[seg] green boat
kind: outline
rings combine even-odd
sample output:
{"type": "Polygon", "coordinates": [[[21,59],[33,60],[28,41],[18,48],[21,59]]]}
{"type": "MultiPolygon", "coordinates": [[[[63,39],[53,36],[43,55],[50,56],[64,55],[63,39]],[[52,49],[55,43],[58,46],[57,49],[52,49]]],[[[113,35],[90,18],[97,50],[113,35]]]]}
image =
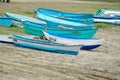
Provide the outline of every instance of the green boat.
{"type": "Polygon", "coordinates": [[[58,34],[63,35],[66,37],[77,38],[92,38],[98,29],[98,28],[89,29],[81,30],[74,28],[76,27],[71,28],[65,27],[55,27],[57,28],[53,27],[55,28],[51,27],[44,27],[47,25],[41,24],[40,24],[28,21],[24,21],[23,23],[24,31],[29,34],[39,36],[41,37],[45,35],[43,35],[43,30],[46,30],[46,32],[57,34],[60,35],[58,34]]]}
{"type": "Polygon", "coordinates": [[[120,17],[120,10],[116,10],[106,9],[99,9],[98,11],[97,9],[96,16],[109,16],[114,17],[112,16],[116,17],[120,17]]]}

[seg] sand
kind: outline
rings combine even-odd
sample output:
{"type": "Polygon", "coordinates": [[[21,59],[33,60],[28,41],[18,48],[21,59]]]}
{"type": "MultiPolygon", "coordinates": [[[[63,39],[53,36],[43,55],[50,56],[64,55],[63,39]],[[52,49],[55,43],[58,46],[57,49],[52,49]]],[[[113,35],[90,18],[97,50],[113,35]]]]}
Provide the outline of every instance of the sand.
{"type": "Polygon", "coordinates": [[[64,54],[58,54],[49,52],[41,51],[34,50],[30,49],[21,48],[13,46],[14,45],[0,43],[0,80],[119,80],[120,78],[120,42],[119,44],[120,39],[119,34],[120,36],[120,28],[116,26],[116,28],[100,29],[98,31],[95,36],[96,37],[103,38],[104,40],[103,45],[100,47],[96,49],[89,51],[84,50],[80,50],[79,54],[76,56],[64,54]]]}
{"type": "Polygon", "coordinates": [[[104,39],[103,44],[102,46],[96,49],[89,51],[84,50],[80,50],[79,54],[76,56],[64,54],[60,54],[43,51],[34,50],[30,49],[16,47],[10,44],[6,44],[0,43],[0,80],[120,80],[120,26],[117,26],[113,28],[99,29],[98,31],[95,35],[94,37],[104,39]]]}

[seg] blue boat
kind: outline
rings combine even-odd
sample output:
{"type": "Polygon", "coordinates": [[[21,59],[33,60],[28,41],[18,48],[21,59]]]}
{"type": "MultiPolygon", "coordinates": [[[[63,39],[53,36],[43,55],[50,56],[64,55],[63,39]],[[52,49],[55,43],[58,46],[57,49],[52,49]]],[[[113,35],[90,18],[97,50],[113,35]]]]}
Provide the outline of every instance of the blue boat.
{"type": "Polygon", "coordinates": [[[1,16],[0,17],[0,25],[3,26],[8,27],[12,26],[13,22],[14,21],[10,18],[8,18],[1,16]]]}
{"type": "Polygon", "coordinates": [[[12,37],[14,41],[14,45],[19,47],[23,47],[32,49],[41,50],[52,52],[64,54],[77,55],[78,54],[80,49],[80,45],[79,45],[75,46],[77,45],[71,46],[65,45],[57,43],[51,42],[47,40],[39,40],[41,39],[37,40],[33,38],[35,37],[29,37],[31,36],[27,37],[21,36],[13,34],[12,37]]]}
{"type": "Polygon", "coordinates": [[[93,14],[79,14],[71,13],[63,12],[52,10],[42,8],[38,8],[36,11],[37,17],[41,20],[43,20],[47,22],[47,26],[51,26],[55,27],[60,25],[68,27],[73,26],[71,27],[75,26],[73,27],[79,27],[79,29],[89,29],[93,28],[93,14]]]}
{"type": "Polygon", "coordinates": [[[85,20],[86,20],[86,24],[93,24],[93,18],[92,20],[93,14],[83,13],[76,13],[64,12],[55,10],[42,8],[39,8],[36,10],[46,15],[48,15],[54,17],[68,20],[75,21],[83,23],[84,21],[85,20]]]}

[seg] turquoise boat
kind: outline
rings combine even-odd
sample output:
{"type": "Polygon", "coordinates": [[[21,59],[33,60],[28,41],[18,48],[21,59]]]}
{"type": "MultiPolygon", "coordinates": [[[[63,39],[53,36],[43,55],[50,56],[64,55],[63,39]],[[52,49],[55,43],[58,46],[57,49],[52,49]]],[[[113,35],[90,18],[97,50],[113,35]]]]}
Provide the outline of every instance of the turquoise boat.
{"type": "Polygon", "coordinates": [[[24,31],[29,34],[39,36],[43,36],[43,31],[45,27],[46,31],[47,32],[56,34],[60,34],[66,36],[66,37],[69,36],[72,38],[92,38],[98,29],[98,28],[89,29],[81,30],[80,30],[75,27],[71,28],[73,29],[69,28],[63,28],[55,27],[57,28],[53,27],[46,27],[45,25],[31,22],[29,21],[24,21],[23,23],[24,31]]]}
{"type": "Polygon", "coordinates": [[[0,17],[0,25],[3,26],[8,27],[12,26],[13,22],[14,21],[10,18],[8,18],[1,16],[0,17]]]}
{"type": "Polygon", "coordinates": [[[42,8],[38,8],[36,11],[36,12],[38,19],[42,20],[47,22],[47,26],[51,26],[56,27],[60,25],[67,27],[74,27],[72,26],[76,27],[80,27],[78,28],[82,30],[83,29],[89,29],[93,28],[93,14],[79,14],[71,13],[63,12],[52,10],[42,8]]]}
{"type": "Polygon", "coordinates": [[[14,25],[21,26],[22,28],[22,22],[25,21],[29,21],[42,24],[46,24],[46,22],[39,20],[35,18],[23,15],[20,14],[10,13],[7,12],[3,15],[14,20],[14,25]]]}
{"type": "Polygon", "coordinates": [[[45,40],[35,40],[34,37],[29,37],[31,36],[27,37],[21,36],[13,34],[12,36],[14,43],[15,46],[29,48],[31,49],[42,50],[51,52],[64,54],[75,55],[77,55],[78,54],[80,49],[80,45],[74,46],[70,46],[57,43],[52,42],[45,40]]]}

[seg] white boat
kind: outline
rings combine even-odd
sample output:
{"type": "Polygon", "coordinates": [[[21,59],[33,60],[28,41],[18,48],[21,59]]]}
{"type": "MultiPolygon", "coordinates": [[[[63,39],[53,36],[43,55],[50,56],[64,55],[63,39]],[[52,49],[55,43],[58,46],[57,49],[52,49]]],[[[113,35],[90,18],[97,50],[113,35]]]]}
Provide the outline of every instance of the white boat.
{"type": "Polygon", "coordinates": [[[56,43],[65,44],[65,45],[80,45],[85,47],[86,46],[86,49],[87,49],[87,46],[89,46],[89,48],[88,49],[94,49],[94,48],[98,48],[94,46],[98,46],[98,47],[102,45],[102,41],[104,40],[99,38],[69,38],[67,37],[67,38],[61,35],[51,34],[51,33],[48,33],[43,31],[45,38],[47,38],[49,41],[56,42],[56,43]],[[91,47],[91,48],[90,48],[91,47]]]}

